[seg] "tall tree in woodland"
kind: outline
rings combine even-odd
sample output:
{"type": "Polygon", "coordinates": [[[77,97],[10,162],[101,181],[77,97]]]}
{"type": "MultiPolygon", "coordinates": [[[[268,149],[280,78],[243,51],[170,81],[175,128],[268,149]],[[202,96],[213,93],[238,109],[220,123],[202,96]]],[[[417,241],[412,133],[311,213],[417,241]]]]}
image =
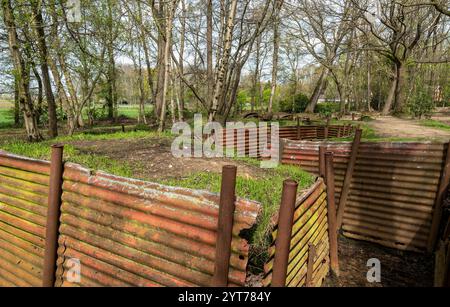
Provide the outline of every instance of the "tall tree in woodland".
{"type": "Polygon", "coordinates": [[[310,0],[301,0],[294,9],[300,9],[300,13],[298,17],[294,14],[294,27],[291,26],[291,33],[300,39],[305,48],[308,52],[321,66],[321,72],[310,99],[306,112],[314,112],[316,106],[319,98],[326,88],[326,82],[329,75],[333,73],[334,66],[338,58],[340,49],[351,25],[352,12],[351,7],[351,0],[346,0],[338,2],[323,0],[314,1],[310,0]]]}
{"type": "Polygon", "coordinates": [[[38,141],[42,140],[42,137],[38,127],[38,123],[35,109],[30,94],[30,67],[24,60],[18,35],[17,30],[16,20],[10,0],[1,0],[1,4],[2,6],[4,23],[7,29],[9,50],[11,55],[13,64],[15,77],[18,82],[18,97],[20,108],[23,114],[28,141],[38,141]]]}
{"type": "Polygon", "coordinates": [[[107,22],[108,30],[106,40],[105,42],[106,44],[108,60],[107,79],[107,98],[108,114],[108,118],[112,119],[116,119],[117,111],[116,113],[117,105],[117,74],[115,58],[115,50],[114,46],[117,35],[117,26],[115,26],[115,17],[114,13],[117,9],[117,5],[116,0],[107,0],[107,22]]]}
{"type": "Polygon", "coordinates": [[[276,92],[277,84],[278,62],[279,55],[280,37],[279,29],[280,23],[280,16],[281,8],[284,0],[275,0],[275,9],[273,17],[273,45],[272,68],[271,91],[270,95],[268,109],[268,114],[272,113],[273,104],[276,92]]]}
{"type": "Polygon", "coordinates": [[[392,74],[390,89],[382,111],[384,115],[389,114],[394,108],[397,113],[405,112],[405,103],[404,88],[407,77],[407,63],[411,58],[415,49],[419,46],[424,34],[434,23],[434,18],[430,11],[432,8],[428,6],[410,6],[411,1],[405,0],[394,2],[386,0],[377,0],[374,5],[373,1],[369,2],[357,3],[358,7],[364,14],[360,14],[370,30],[369,34],[374,39],[371,48],[384,56],[391,62],[392,74]]]}
{"type": "Polygon", "coordinates": [[[207,24],[206,39],[207,49],[206,47],[207,53],[207,93],[208,101],[212,102],[214,82],[213,65],[213,7],[212,0],[207,0],[207,24]]]}
{"type": "Polygon", "coordinates": [[[220,100],[223,96],[223,89],[227,72],[231,52],[233,31],[237,7],[237,0],[232,0],[230,4],[230,8],[228,14],[227,22],[226,22],[224,39],[223,44],[223,49],[222,53],[218,67],[217,73],[217,77],[215,82],[212,100],[211,107],[209,111],[209,122],[214,120],[218,110],[220,100]]]}
{"type": "Polygon", "coordinates": [[[46,35],[44,29],[44,23],[42,13],[42,2],[37,0],[31,0],[30,3],[32,11],[32,16],[35,28],[36,35],[39,54],[40,65],[42,77],[43,86],[45,90],[45,94],[47,102],[49,127],[48,132],[49,136],[53,138],[58,135],[56,107],[55,99],[53,93],[50,77],[48,63],[48,53],[47,48],[46,35]]]}
{"type": "Polygon", "coordinates": [[[178,0],[170,0],[167,9],[168,12],[165,29],[166,29],[165,35],[164,58],[164,81],[162,91],[162,103],[160,115],[159,126],[158,131],[162,132],[165,127],[166,113],[167,99],[168,89],[170,78],[171,59],[172,37],[173,24],[176,8],[177,10],[178,0]]]}
{"type": "MultiPolygon", "coordinates": [[[[156,67],[157,75],[155,93],[155,105],[154,110],[156,118],[160,119],[165,97],[163,92],[165,80],[164,81],[165,75],[166,64],[165,60],[166,56],[165,52],[167,43],[166,38],[167,31],[166,14],[166,1],[160,0],[157,3],[155,0],[151,0],[151,6],[152,15],[158,30],[156,41],[157,41],[157,63],[156,67]]],[[[172,0],[168,1],[171,2],[172,0]]]]}

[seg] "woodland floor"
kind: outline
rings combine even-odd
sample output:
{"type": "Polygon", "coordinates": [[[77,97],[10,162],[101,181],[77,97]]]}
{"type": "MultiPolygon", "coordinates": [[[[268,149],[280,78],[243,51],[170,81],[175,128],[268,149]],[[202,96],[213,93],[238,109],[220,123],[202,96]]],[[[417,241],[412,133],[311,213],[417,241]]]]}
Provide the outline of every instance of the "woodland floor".
{"type": "Polygon", "coordinates": [[[325,287],[433,287],[433,274],[434,260],[433,256],[412,252],[402,251],[381,246],[376,244],[350,239],[340,236],[339,241],[339,254],[340,274],[339,278],[333,277],[327,277],[323,285],[325,287]],[[381,283],[372,283],[368,282],[366,276],[369,269],[366,262],[372,258],[376,258],[380,260],[381,264],[381,283]]]}

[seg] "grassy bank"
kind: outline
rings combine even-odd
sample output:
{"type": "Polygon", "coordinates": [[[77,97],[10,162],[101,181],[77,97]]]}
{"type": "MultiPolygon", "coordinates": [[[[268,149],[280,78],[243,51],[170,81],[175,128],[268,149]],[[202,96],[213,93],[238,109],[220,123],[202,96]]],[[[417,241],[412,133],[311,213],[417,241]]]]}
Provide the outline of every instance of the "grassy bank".
{"type": "MultiPolygon", "coordinates": [[[[260,269],[267,257],[267,250],[270,243],[269,237],[271,229],[271,218],[278,209],[280,204],[283,181],[289,178],[296,180],[299,184],[299,190],[305,189],[314,183],[314,177],[297,167],[286,165],[281,165],[274,169],[267,170],[267,174],[262,178],[246,178],[238,176],[236,186],[236,194],[240,197],[260,202],[262,206],[262,212],[256,227],[250,237],[250,242],[252,247],[250,259],[251,264],[260,269]]],[[[184,179],[175,179],[163,181],[163,184],[188,188],[208,190],[214,192],[219,192],[221,183],[221,174],[203,172],[194,174],[184,179]]],[[[259,161],[246,159],[246,163],[259,163],[259,161]]]]}

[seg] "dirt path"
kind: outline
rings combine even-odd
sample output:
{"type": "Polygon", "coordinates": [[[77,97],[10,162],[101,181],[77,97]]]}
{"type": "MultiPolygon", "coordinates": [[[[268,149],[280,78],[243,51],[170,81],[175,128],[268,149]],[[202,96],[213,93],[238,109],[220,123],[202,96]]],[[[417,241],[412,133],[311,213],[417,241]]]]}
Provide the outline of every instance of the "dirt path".
{"type": "Polygon", "coordinates": [[[377,117],[374,121],[369,122],[369,126],[374,129],[376,134],[381,137],[418,138],[436,139],[443,140],[441,139],[448,140],[450,137],[450,131],[445,131],[440,129],[422,126],[415,120],[407,120],[389,116],[383,117],[377,117]]]}

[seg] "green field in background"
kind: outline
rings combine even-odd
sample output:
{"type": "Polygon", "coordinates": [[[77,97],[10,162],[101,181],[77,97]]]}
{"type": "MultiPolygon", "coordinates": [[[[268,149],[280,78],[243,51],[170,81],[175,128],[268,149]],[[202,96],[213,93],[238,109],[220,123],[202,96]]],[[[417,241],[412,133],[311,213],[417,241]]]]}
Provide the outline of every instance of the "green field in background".
{"type": "Polygon", "coordinates": [[[14,123],[14,116],[12,108],[13,108],[13,103],[4,100],[0,100],[0,128],[12,126],[14,123]]]}

